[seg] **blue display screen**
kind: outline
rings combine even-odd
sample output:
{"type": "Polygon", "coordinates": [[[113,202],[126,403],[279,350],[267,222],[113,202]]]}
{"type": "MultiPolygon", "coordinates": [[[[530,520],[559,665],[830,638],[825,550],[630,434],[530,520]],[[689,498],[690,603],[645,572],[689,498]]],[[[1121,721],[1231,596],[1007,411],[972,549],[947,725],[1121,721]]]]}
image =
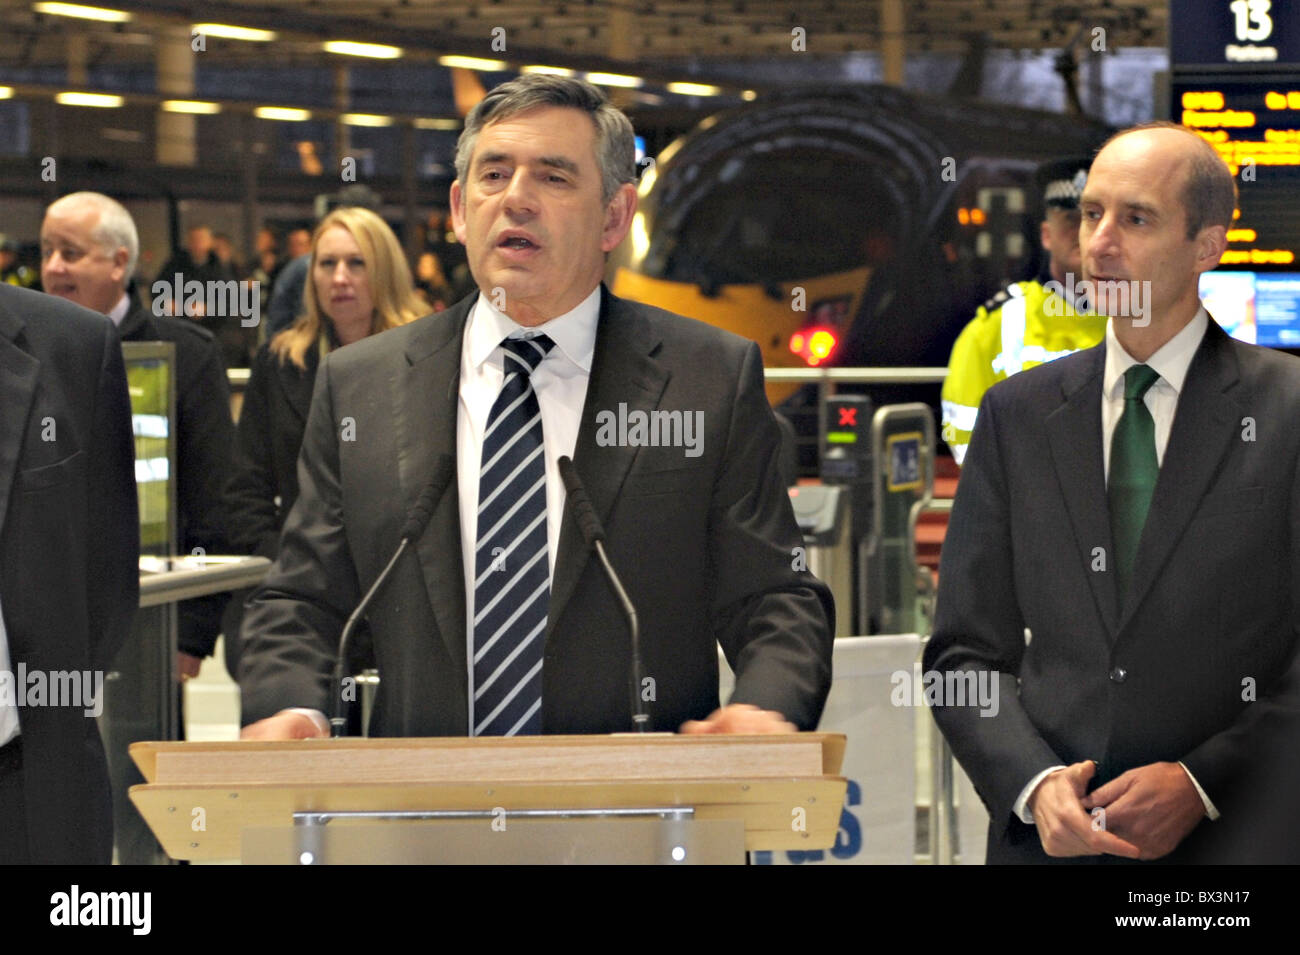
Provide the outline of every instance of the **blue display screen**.
{"type": "Polygon", "coordinates": [[[1207,310],[1233,338],[1269,347],[1300,348],[1300,272],[1211,271],[1201,276],[1199,289],[1201,298],[1207,310]]]}

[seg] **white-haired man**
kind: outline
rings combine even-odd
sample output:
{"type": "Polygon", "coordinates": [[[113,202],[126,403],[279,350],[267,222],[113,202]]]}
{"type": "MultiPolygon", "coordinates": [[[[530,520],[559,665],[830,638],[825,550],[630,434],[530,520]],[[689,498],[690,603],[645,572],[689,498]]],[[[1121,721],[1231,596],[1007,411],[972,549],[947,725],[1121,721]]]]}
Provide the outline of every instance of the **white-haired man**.
{"type": "MultiPolygon", "coordinates": [[[[78,192],[59,198],[47,208],[41,231],[43,290],[106,315],[117,325],[121,341],[171,341],[176,348],[178,548],[185,555],[200,547],[205,555],[226,552],[223,498],[231,467],[233,435],[227,376],[219,348],[211,333],[193,322],[156,316],[129,292],[138,259],[139,243],[135,222],[123,205],[98,192],[78,192]]],[[[211,654],[220,628],[223,594],[182,602],[179,614],[179,669],[182,679],[197,675],[202,658],[211,654]]]]}

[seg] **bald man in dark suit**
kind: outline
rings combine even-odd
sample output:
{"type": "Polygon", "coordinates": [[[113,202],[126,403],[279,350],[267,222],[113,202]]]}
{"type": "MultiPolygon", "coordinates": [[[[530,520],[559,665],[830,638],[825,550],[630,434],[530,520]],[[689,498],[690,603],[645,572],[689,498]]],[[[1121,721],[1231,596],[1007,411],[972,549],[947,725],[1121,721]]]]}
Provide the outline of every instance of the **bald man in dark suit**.
{"type": "Polygon", "coordinates": [[[1290,356],[1234,341],[1208,316],[1198,297],[1198,276],[1219,264],[1236,200],[1231,173],[1205,141],[1182,126],[1155,124],[1118,134],[1097,155],[1081,199],[1083,268],[1098,309],[1111,319],[1102,345],[1021,374],[990,390],[981,408],[944,548],[935,632],[925,651],[925,670],[970,672],[976,680],[997,680],[1001,704],[990,717],[952,698],[934,710],[936,719],[990,811],[989,863],[1157,858],[1184,862],[1222,859],[1224,838],[1250,839],[1244,804],[1284,776],[1278,763],[1261,763],[1300,733],[1300,685],[1293,670],[1300,622],[1300,362],[1290,356]]]}

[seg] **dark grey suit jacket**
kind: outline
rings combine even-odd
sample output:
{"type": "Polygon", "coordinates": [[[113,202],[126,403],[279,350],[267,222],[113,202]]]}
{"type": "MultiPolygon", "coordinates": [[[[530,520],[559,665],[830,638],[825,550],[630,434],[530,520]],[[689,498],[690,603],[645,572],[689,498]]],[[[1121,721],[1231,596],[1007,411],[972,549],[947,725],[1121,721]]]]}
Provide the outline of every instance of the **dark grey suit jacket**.
{"type": "MultiPolygon", "coordinates": [[[[119,336],[108,318],[53,296],[0,284],[0,599],[13,667],[34,671],[107,671],[129,628],[138,600],[139,533],[130,409],[119,336]]],[[[45,706],[20,708],[24,789],[31,862],[65,864],[108,863],[112,847],[111,798],[103,748],[95,719],[85,715],[85,706],[45,706]]]]}
{"type": "MultiPolygon", "coordinates": [[[[640,614],[645,675],[654,680],[653,728],[671,731],[686,719],[704,717],[719,704],[716,647],[720,643],[738,675],[733,699],[779,711],[804,730],[816,727],[829,687],[833,607],[828,590],[807,572],[793,569],[801,540],[777,466],[779,432],[764,393],[758,347],[710,326],[613,297],[604,289],[593,363],[574,459],[608,535],[608,549],[640,614]],[[596,439],[596,414],[631,409],[703,411],[703,454],[686,458],[682,448],[600,446],[596,439]]],[[[407,515],[442,454],[455,456],[461,342],[472,296],[452,308],[331,353],[319,369],[299,465],[300,496],[286,522],[276,566],[246,608],[241,676],[245,723],[294,705],[329,710],[328,677],[342,623],[395,550],[407,515]]],[[[371,732],[384,735],[463,735],[467,734],[465,594],[457,490],[454,479],[412,554],[402,559],[368,619],[382,681],[371,732]]],[[[626,626],[595,558],[589,556],[566,508],[554,574],[543,670],[543,728],[547,733],[598,733],[629,730],[629,640],[626,626]]]]}
{"type": "MultiPolygon", "coordinates": [[[[231,416],[228,378],[221,351],[211,332],[192,320],[154,316],[133,295],[132,304],[118,329],[122,342],[166,341],[175,344],[176,361],[178,553],[189,554],[199,547],[206,554],[226,554],[232,550],[226,530],[228,506],[225,493],[234,472],[234,423],[231,416]]],[[[220,631],[222,614],[229,594],[214,594],[178,603],[178,650],[200,657],[210,656],[220,631]]]]}
{"type": "Polygon", "coordinates": [[[933,712],[991,814],[988,861],[1047,861],[1035,829],[1013,817],[1011,807],[1026,783],[1046,767],[1093,759],[1100,765],[1094,787],[1138,765],[1182,760],[1224,816],[1219,822],[1202,821],[1170,859],[1194,862],[1216,834],[1209,828],[1235,826],[1234,807],[1254,750],[1300,730],[1300,683],[1281,680],[1296,650],[1300,602],[1300,364],[1294,357],[1232,341],[1212,319],[1187,374],[1136,561],[1134,578],[1124,607],[1117,602],[1102,452],[1101,393],[1106,343],[1014,376],[989,390],[982,404],[943,550],[936,626],[923,658],[926,670],[995,670],[1000,674],[1000,707],[996,716],[981,716],[978,708],[949,706],[933,712]]]}

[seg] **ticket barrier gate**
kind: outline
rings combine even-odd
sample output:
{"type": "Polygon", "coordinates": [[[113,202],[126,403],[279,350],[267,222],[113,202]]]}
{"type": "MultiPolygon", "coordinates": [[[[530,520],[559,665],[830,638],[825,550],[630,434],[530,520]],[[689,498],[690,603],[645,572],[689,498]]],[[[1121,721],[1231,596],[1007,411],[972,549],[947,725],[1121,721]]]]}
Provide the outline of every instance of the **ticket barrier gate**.
{"type": "Polygon", "coordinates": [[[862,633],[896,633],[923,632],[917,612],[918,578],[915,556],[913,506],[920,501],[930,501],[934,492],[935,427],[932,409],[924,403],[911,403],[880,407],[873,415],[871,429],[873,495],[870,531],[858,544],[860,558],[858,603],[862,633]]]}
{"type": "Polygon", "coordinates": [[[850,488],[833,485],[804,485],[790,488],[790,498],[796,519],[804,538],[804,552],[794,554],[793,565],[798,569],[806,569],[829,587],[837,608],[835,637],[846,637],[852,634],[853,565],[854,561],[850,497],[850,488]]]}

